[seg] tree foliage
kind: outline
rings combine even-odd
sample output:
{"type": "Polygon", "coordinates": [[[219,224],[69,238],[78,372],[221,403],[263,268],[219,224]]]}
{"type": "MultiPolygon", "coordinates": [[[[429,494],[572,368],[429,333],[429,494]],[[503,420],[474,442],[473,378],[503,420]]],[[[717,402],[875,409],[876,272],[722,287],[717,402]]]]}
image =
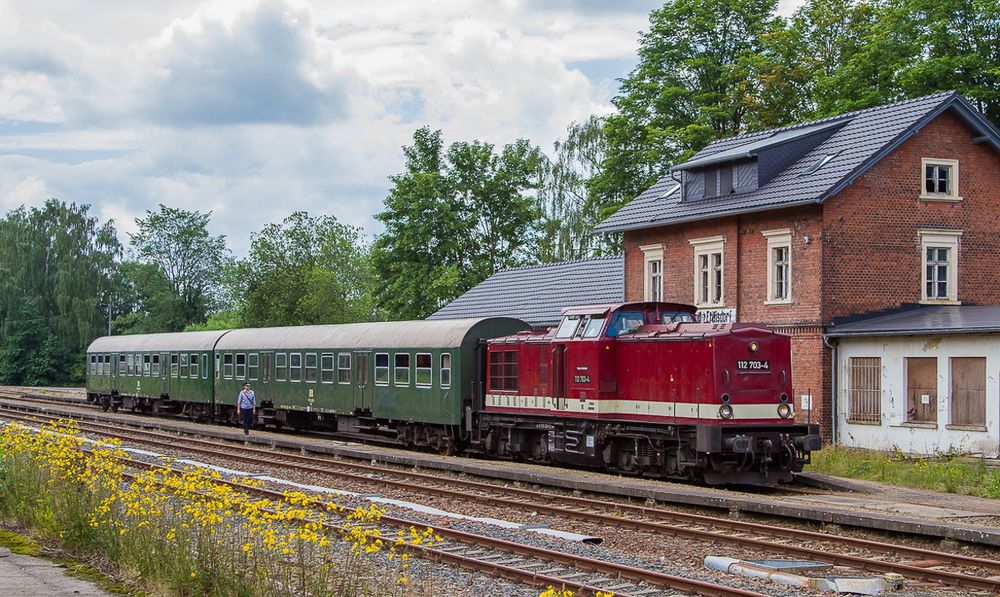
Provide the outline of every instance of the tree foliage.
{"type": "Polygon", "coordinates": [[[132,309],[124,313],[119,319],[124,331],[132,333],[149,332],[180,331],[188,324],[204,322],[210,311],[217,307],[222,294],[221,279],[230,258],[224,235],[212,236],[207,232],[212,212],[203,213],[167,207],[161,204],[157,212],[148,211],[145,217],[135,219],[139,231],[129,236],[135,263],[123,264],[125,294],[133,300],[132,309]]]}
{"type": "Polygon", "coordinates": [[[442,133],[425,127],[414,132],[413,144],[404,148],[405,172],[391,177],[392,186],[383,211],[375,217],[385,224],[385,231],[374,243],[372,257],[379,280],[377,302],[382,311],[394,319],[424,318],[495,272],[521,264],[529,255],[537,213],[533,192],[539,185],[539,173],[543,158],[539,150],[523,140],[507,145],[498,154],[492,145],[478,141],[456,143],[445,149],[442,133]]]}
{"type": "MultiPolygon", "coordinates": [[[[253,237],[248,257],[238,262],[231,280],[231,291],[238,308],[238,317],[224,321],[227,326],[236,322],[245,327],[342,323],[364,321],[376,317],[373,304],[374,276],[370,262],[369,249],[362,239],[360,230],[340,223],[332,216],[313,217],[304,212],[294,212],[280,224],[270,224],[253,237]]],[[[216,326],[223,323],[217,318],[216,326]]]]}
{"type": "Polygon", "coordinates": [[[49,199],[41,208],[21,208],[11,211],[0,222],[0,363],[0,383],[34,385],[81,380],[83,375],[83,351],[92,339],[106,330],[106,303],[111,295],[115,260],[122,253],[111,221],[101,225],[87,213],[90,208],[49,199]]]}

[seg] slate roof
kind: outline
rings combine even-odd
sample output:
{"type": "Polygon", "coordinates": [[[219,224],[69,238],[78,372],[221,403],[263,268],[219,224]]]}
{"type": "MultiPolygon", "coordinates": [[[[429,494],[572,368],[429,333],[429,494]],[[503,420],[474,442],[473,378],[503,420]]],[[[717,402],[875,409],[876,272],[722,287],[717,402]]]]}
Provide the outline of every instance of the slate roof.
{"type": "Polygon", "coordinates": [[[827,326],[826,335],[831,337],[908,335],[929,333],[938,334],[1000,333],[1000,305],[973,306],[964,304],[963,306],[929,306],[912,309],[838,325],[827,326]]]}
{"type": "Polygon", "coordinates": [[[518,318],[534,326],[555,325],[560,319],[561,309],[568,306],[624,302],[624,257],[614,256],[511,269],[495,274],[433,314],[427,319],[446,319],[476,317],[503,316],[518,318]]]}
{"type": "Polygon", "coordinates": [[[821,202],[839,192],[937,115],[950,109],[1000,152],[1000,131],[956,92],[951,91],[831,117],[808,123],[728,138],[711,143],[685,163],[674,167],[673,172],[695,163],[710,163],[717,154],[733,156],[743,154],[775,137],[782,137],[801,129],[812,129],[825,124],[844,123],[832,135],[761,187],[753,191],[713,198],[681,201],[678,183],[669,173],[632,201],[595,228],[595,232],[617,232],[821,202]],[[807,170],[821,158],[830,155],[835,156],[813,173],[807,174],[807,170]]]}

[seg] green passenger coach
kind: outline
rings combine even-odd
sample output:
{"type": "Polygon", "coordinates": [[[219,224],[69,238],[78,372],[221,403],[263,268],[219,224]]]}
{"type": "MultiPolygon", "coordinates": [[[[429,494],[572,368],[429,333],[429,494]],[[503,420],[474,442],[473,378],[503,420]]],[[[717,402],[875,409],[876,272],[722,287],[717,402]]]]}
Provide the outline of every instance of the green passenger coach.
{"type": "Polygon", "coordinates": [[[107,409],[127,408],[137,412],[174,413],[195,418],[236,421],[236,398],[244,382],[250,382],[257,396],[257,423],[281,427],[337,430],[342,433],[391,438],[408,445],[450,448],[462,439],[483,396],[484,340],[529,329],[526,323],[512,318],[478,318],[445,320],[384,322],[101,337],[88,347],[87,398],[107,409]]]}
{"type": "Polygon", "coordinates": [[[522,321],[508,318],[481,318],[429,321],[407,321],[232,330],[222,337],[216,347],[215,395],[226,404],[220,415],[233,419],[236,398],[243,382],[249,380],[258,398],[258,422],[280,426],[336,429],[342,433],[377,434],[411,445],[446,447],[458,440],[466,411],[471,412],[474,398],[483,389],[477,385],[481,340],[528,329],[522,321]]]}
{"type": "Polygon", "coordinates": [[[96,402],[106,410],[124,407],[139,412],[169,412],[201,417],[210,415],[212,403],[212,355],[216,342],[224,335],[224,331],[197,332],[111,336],[96,339],[88,348],[87,387],[88,399],[96,402]]]}

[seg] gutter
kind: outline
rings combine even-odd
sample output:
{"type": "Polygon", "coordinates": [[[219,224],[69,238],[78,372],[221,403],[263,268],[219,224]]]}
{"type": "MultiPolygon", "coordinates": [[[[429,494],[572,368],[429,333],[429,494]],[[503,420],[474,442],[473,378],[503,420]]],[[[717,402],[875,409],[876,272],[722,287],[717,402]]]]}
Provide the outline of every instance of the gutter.
{"type": "Polygon", "coordinates": [[[593,229],[593,233],[612,233],[638,230],[663,226],[707,220],[723,217],[762,212],[821,203],[817,198],[766,206],[761,206],[727,211],[713,212],[709,214],[655,221],[634,225],[621,225],[604,228],[598,226],[593,229]]]}
{"type": "Polygon", "coordinates": [[[837,400],[838,396],[837,385],[838,374],[837,359],[837,340],[834,339],[832,345],[830,341],[831,336],[825,333],[822,336],[824,345],[831,349],[831,444],[835,446],[838,444],[837,425],[837,400]]]}

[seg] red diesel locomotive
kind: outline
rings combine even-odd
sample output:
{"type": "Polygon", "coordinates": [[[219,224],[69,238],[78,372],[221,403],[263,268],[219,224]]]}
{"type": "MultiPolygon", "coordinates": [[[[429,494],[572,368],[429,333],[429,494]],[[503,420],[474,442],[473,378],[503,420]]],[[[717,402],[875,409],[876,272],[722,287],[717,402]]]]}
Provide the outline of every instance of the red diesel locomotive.
{"type": "Polygon", "coordinates": [[[770,484],[790,481],[821,445],[817,426],[794,422],[789,337],[752,324],[696,324],[693,306],[665,303],[628,303],[566,308],[559,326],[544,332],[524,332],[487,341],[486,390],[479,408],[478,432],[484,451],[496,457],[591,466],[622,473],[697,480],[712,484],[770,484]]]}

